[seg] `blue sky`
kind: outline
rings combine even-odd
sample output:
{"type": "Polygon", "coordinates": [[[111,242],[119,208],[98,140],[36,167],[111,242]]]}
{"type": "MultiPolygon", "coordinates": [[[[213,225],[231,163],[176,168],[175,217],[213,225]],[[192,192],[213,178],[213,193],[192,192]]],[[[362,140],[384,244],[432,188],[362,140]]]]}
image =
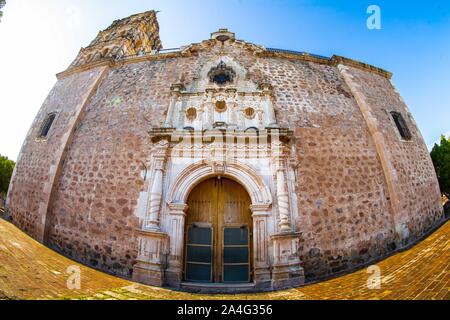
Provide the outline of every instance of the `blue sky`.
{"type": "Polygon", "coordinates": [[[437,141],[442,133],[450,134],[450,0],[419,1],[311,0],[282,1],[256,0],[163,0],[159,1],[143,0],[8,0],[0,27],[0,153],[16,159],[25,136],[42,103],[56,80],[54,75],[66,68],[75,57],[81,46],[86,46],[96,35],[98,31],[107,27],[113,20],[151,9],[159,10],[160,33],[164,48],[177,47],[208,38],[210,33],[221,27],[226,27],[235,32],[240,39],[270,47],[298,50],[328,56],[338,54],[384,68],[394,73],[393,81],[407,103],[421,130],[428,146],[437,141]],[[381,8],[382,30],[370,30],[366,27],[367,7],[374,4],[381,8]]]}

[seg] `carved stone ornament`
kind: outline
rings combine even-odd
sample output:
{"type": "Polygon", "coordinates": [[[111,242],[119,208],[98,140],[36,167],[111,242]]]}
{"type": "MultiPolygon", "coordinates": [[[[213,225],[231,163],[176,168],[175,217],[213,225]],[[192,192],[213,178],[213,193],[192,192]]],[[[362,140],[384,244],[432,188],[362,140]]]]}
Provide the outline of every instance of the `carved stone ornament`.
{"type": "Polygon", "coordinates": [[[208,76],[210,80],[210,82],[215,83],[219,85],[222,85],[233,82],[236,75],[234,71],[231,67],[228,67],[222,60],[216,67],[212,68],[208,74],[208,76]]]}

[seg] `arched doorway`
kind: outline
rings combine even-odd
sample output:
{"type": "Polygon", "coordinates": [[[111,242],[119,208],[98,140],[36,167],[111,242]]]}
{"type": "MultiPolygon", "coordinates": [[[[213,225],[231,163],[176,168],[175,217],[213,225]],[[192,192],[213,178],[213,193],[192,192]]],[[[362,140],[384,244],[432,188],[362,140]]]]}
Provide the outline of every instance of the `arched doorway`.
{"type": "Polygon", "coordinates": [[[185,232],[184,265],[184,281],[191,282],[220,283],[243,283],[252,281],[252,230],[253,222],[250,208],[251,200],[246,190],[238,183],[230,179],[217,177],[206,180],[197,185],[190,193],[187,202],[189,208],[186,217],[185,232]]]}

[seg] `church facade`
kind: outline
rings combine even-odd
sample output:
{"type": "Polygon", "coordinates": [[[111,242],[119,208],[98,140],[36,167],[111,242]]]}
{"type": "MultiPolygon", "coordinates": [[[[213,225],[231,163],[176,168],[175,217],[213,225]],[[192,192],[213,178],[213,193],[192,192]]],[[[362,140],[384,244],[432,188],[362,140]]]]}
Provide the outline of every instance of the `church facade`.
{"type": "Polygon", "coordinates": [[[58,75],[58,81],[41,108],[24,142],[8,193],[7,206],[14,223],[37,240],[73,259],[107,272],[148,284],[194,290],[252,291],[276,289],[302,285],[305,281],[333,276],[372,263],[420,239],[442,221],[443,213],[438,183],[425,143],[406,105],[390,81],[391,73],[375,67],[339,56],[329,58],[301,52],[267,48],[236,39],[235,34],[225,29],[212,33],[209,39],[176,49],[162,50],[156,13],[151,11],[116,21],[81,51],[70,67],[58,75]]]}

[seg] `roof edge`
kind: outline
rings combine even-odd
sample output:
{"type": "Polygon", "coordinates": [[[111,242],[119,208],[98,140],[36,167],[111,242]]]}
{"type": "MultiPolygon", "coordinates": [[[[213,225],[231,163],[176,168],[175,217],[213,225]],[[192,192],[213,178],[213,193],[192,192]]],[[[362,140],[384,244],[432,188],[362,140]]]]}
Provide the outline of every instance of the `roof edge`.
{"type": "MultiPolygon", "coordinates": [[[[262,57],[272,57],[290,59],[305,61],[321,64],[336,66],[340,64],[356,68],[382,76],[390,80],[392,77],[392,73],[381,68],[365,63],[338,55],[333,55],[331,58],[305,52],[300,52],[282,49],[266,48],[262,46],[256,46],[260,49],[255,54],[262,57]]],[[[190,46],[167,50],[169,52],[164,52],[164,49],[159,52],[142,55],[132,56],[127,56],[118,60],[114,60],[110,58],[97,61],[80,66],[74,67],[70,67],[66,70],[61,72],[56,75],[58,80],[62,79],[75,73],[81,72],[104,65],[108,65],[111,67],[146,61],[159,60],[189,56],[195,54],[190,52],[189,47],[201,45],[199,44],[191,44],[190,46]]],[[[247,44],[255,46],[255,45],[248,43],[247,44]]]]}
{"type": "Polygon", "coordinates": [[[355,60],[340,56],[336,55],[333,55],[331,59],[332,63],[336,65],[341,64],[361,69],[363,70],[372,72],[385,77],[390,80],[392,77],[392,72],[386,70],[372,65],[355,60]]]}

